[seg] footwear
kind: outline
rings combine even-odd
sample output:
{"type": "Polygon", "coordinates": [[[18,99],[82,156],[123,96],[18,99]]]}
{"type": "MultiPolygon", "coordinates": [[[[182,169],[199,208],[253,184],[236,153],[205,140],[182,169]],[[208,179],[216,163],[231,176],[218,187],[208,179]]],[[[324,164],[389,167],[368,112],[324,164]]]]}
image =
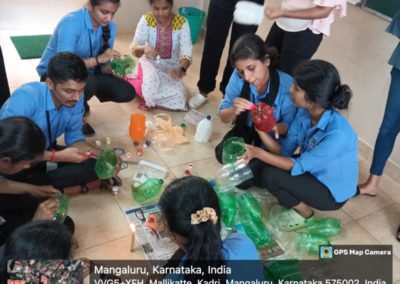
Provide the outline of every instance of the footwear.
{"type": "Polygon", "coordinates": [[[188,103],[190,107],[190,108],[195,109],[199,107],[206,102],[207,98],[200,93],[196,93],[193,97],[191,97],[188,103]]]}
{"type": "Polygon", "coordinates": [[[282,212],[278,219],[278,226],[279,230],[287,232],[297,230],[306,227],[309,221],[313,220],[312,216],[308,218],[307,219],[301,216],[297,211],[292,208],[282,212]]]}
{"type": "Polygon", "coordinates": [[[95,130],[86,122],[84,120],[83,124],[82,129],[83,134],[86,136],[93,136],[95,134],[95,130]]]}
{"type": "Polygon", "coordinates": [[[357,186],[357,190],[355,196],[359,195],[363,195],[371,197],[375,197],[378,195],[374,194],[366,193],[361,193],[360,190],[359,186],[357,186]]]}
{"type": "Polygon", "coordinates": [[[396,238],[400,243],[400,225],[397,230],[396,238]]]}

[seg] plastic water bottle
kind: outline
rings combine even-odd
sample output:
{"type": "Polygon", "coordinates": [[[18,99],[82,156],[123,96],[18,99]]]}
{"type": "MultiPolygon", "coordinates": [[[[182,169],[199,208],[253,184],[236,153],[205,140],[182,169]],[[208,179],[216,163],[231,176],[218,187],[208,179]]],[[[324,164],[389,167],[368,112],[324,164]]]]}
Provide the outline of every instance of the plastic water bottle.
{"type": "Polygon", "coordinates": [[[249,217],[256,221],[258,220],[262,220],[262,216],[263,214],[262,209],[258,201],[251,192],[246,192],[246,193],[239,195],[237,199],[237,202],[241,212],[247,212],[244,214],[249,215],[249,217]]]}
{"type": "Polygon", "coordinates": [[[319,234],[302,233],[298,233],[297,236],[297,247],[298,251],[312,255],[319,255],[319,246],[322,245],[330,245],[330,240],[324,236],[319,234]]]}
{"type": "Polygon", "coordinates": [[[232,227],[235,218],[237,213],[236,202],[236,196],[234,192],[235,191],[226,191],[222,192],[217,192],[217,197],[218,195],[219,202],[221,209],[222,214],[221,218],[226,227],[232,227]]]}
{"type": "Polygon", "coordinates": [[[152,198],[157,196],[161,191],[162,186],[164,182],[162,179],[149,178],[146,182],[145,182],[138,187],[133,186],[132,184],[132,191],[133,199],[139,203],[148,202],[152,201],[152,198]]]}
{"type": "Polygon", "coordinates": [[[129,134],[131,138],[136,146],[139,145],[140,141],[144,138],[146,130],[146,117],[142,114],[137,113],[131,115],[130,120],[129,134]]]}
{"type": "Polygon", "coordinates": [[[250,215],[251,214],[244,214],[241,210],[241,223],[243,226],[247,236],[251,239],[257,248],[258,249],[262,248],[269,245],[271,241],[271,235],[269,231],[267,229],[264,223],[261,219],[257,220],[253,219],[250,215]]]}
{"type": "Polygon", "coordinates": [[[200,143],[204,143],[208,142],[211,136],[213,129],[212,120],[211,122],[212,117],[209,115],[207,115],[207,117],[201,120],[197,126],[195,137],[194,136],[195,141],[199,142],[200,143]]]}
{"type": "Polygon", "coordinates": [[[328,237],[332,237],[337,235],[340,234],[341,230],[341,225],[340,220],[333,218],[321,218],[319,219],[311,220],[307,225],[306,229],[308,233],[317,234],[319,234],[328,237]]]}
{"type": "Polygon", "coordinates": [[[253,173],[244,160],[239,160],[234,163],[230,163],[224,166],[217,171],[215,180],[218,186],[222,189],[228,189],[236,186],[247,180],[253,178],[253,173]]]}
{"type": "Polygon", "coordinates": [[[261,102],[256,104],[255,104],[253,109],[251,111],[251,117],[255,127],[259,130],[265,132],[267,132],[271,131],[276,124],[276,121],[274,115],[273,109],[268,104],[261,102]]]}
{"type": "Polygon", "coordinates": [[[244,25],[260,25],[263,19],[264,15],[264,9],[262,5],[253,2],[247,1],[238,1],[235,7],[234,18],[234,22],[244,25]]]}
{"type": "Polygon", "coordinates": [[[60,193],[56,193],[55,198],[58,202],[58,206],[59,205],[53,217],[53,221],[60,222],[60,223],[64,222],[64,221],[68,214],[69,200],[65,195],[60,193]]]}

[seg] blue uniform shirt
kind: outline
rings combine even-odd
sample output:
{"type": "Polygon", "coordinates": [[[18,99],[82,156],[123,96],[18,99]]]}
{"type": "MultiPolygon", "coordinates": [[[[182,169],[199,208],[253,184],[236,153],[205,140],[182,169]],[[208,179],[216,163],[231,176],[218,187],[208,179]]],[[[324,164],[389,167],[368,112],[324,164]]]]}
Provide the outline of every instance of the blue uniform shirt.
{"type": "MultiPolygon", "coordinates": [[[[56,53],[68,51],[74,53],[84,59],[97,56],[102,45],[103,45],[102,34],[102,29],[99,25],[96,32],[91,21],[88,9],[86,8],[82,8],[68,14],[62,18],[55,29],[43,54],[40,62],[36,69],[40,77],[46,73],[47,73],[47,67],[50,60],[56,53]]],[[[109,47],[112,48],[115,40],[116,32],[116,24],[112,20],[109,25],[110,29],[109,47]]],[[[93,74],[93,69],[89,69],[89,73],[93,74]]]]}
{"type": "Polygon", "coordinates": [[[12,116],[24,116],[30,118],[39,126],[46,138],[46,148],[50,147],[50,143],[57,139],[60,135],[64,134],[65,145],[70,145],[77,141],[86,140],[82,132],[82,122],[84,110],[83,103],[84,98],[83,94],[77,104],[73,107],[68,107],[62,106],[57,110],[50,92],[46,83],[32,82],[23,85],[15,91],[8,99],[0,110],[0,119],[12,116]],[[49,138],[46,115],[46,111],[49,111],[52,138],[49,138]]]}
{"type": "MultiPolygon", "coordinates": [[[[278,93],[273,106],[274,110],[274,115],[277,122],[289,125],[293,119],[296,112],[296,108],[293,104],[290,93],[289,92],[289,88],[295,83],[292,77],[284,72],[278,71],[280,79],[280,83],[278,93]]],[[[219,112],[223,109],[231,108],[235,99],[239,97],[243,86],[245,81],[238,73],[237,69],[235,69],[230,79],[225,91],[225,95],[219,106],[218,111],[219,112]]],[[[258,94],[255,87],[250,84],[250,97],[252,102],[255,103],[263,101],[270,89],[270,85],[268,82],[267,90],[262,94],[258,94]]],[[[250,128],[252,124],[250,115],[249,114],[247,123],[250,128]]]]}
{"type": "MultiPolygon", "coordinates": [[[[390,24],[385,31],[397,37],[400,37],[400,11],[398,11],[394,16],[390,24]]],[[[393,53],[390,59],[389,60],[389,64],[395,67],[400,70],[400,43],[399,43],[393,53]]]]}
{"type": "Polygon", "coordinates": [[[315,126],[311,126],[311,117],[306,109],[299,109],[295,118],[289,128],[288,133],[282,142],[281,155],[290,157],[299,146],[301,150],[301,156],[297,158],[291,158],[295,162],[291,171],[292,176],[300,175],[308,172],[314,176],[329,189],[336,202],[342,202],[355,195],[358,179],[357,140],[357,136],[352,127],[347,120],[334,109],[326,109],[318,122],[315,126]]]}
{"type": "MultiPolygon", "coordinates": [[[[262,266],[258,252],[254,244],[250,238],[245,235],[238,233],[230,235],[223,241],[222,248],[222,257],[227,267],[231,268],[231,273],[227,275],[227,280],[244,281],[261,281],[264,279],[262,266]]],[[[184,274],[168,274],[163,278],[166,280],[178,281],[184,278],[184,274]]],[[[182,259],[181,266],[186,259],[186,255],[182,259]]]]}

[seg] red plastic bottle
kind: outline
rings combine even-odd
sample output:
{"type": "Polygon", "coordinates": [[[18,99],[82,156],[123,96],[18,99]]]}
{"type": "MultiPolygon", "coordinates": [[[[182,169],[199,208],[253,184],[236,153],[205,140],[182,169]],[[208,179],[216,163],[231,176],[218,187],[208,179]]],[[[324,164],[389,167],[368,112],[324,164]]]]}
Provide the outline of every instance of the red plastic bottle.
{"type": "Polygon", "coordinates": [[[258,102],[260,103],[255,104],[251,111],[251,117],[255,127],[256,128],[261,131],[267,132],[271,131],[276,124],[276,121],[274,115],[273,109],[267,104],[262,102],[258,102]]]}
{"type": "Polygon", "coordinates": [[[129,134],[135,145],[138,145],[140,141],[144,138],[145,134],[145,130],[146,128],[145,123],[146,117],[142,114],[132,114],[130,119],[130,123],[129,134]]]}

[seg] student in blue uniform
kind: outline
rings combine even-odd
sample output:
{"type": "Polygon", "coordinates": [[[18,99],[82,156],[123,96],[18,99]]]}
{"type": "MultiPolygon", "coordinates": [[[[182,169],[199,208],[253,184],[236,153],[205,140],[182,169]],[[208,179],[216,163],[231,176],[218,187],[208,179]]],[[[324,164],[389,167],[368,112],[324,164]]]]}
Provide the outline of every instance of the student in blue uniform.
{"type": "Polygon", "coordinates": [[[37,185],[52,185],[67,194],[84,193],[88,190],[99,186],[100,182],[94,170],[96,160],[90,156],[99,156],[100,150],[85,141],[85,137],[82,133],[82,120],[84,111],[83,100],[83,93],[88,75],[84,62],[79,56],[69,52],[63,52],[57,54],[50,60],[46,82],[33,82],[25,84],[14,91],[12,95],[5,103],[0,111],[0,119],[12,116],[24,116],[33,120],[40,128],[45,136],[45,150],[42,162],[18,175],[11,178],[37,185]],[[56,168],[46,170],[46,161],[58,164],[56,168]],[[57,139],[63,134],[65,145],[57,145],[57,139]]]}
{"type": "Polygon", "coordinates": [[[205,264],[214,267],[224,265],[228,266],[232,265],[232,273],[228,275],[224,274],[210,275],[206,272],[204,276],[200,275],[167,275],[167,278],[191,280],[201,279],[208,280],[215,278],[221,279],[225,284],[225,279],[244,280],[253,280],[257,279],[261,280],[263,276],[261,266],[256,265],[259,255],[252,241],[246,236],[238,233],[232,234],[222,241],[220,233],[221,227],[221,212],[217,195],[213,189],[207,181],[199,177],[191,176],[187,176],[174,181],[166,187],[160,199],[159,205],[165,219],[167,230],[171,238],[184,252],[183,256],[178,259],[178,265],[186,267],[191,264],[194,266],[200,266],[205,264]],[[236,269],[235,262],[237,260],[247,261],[242,263],[242,269],[236,269]],[[243,266],[247,263],[248,269],[243,270],[243,266]],[[256,262],[249,262],[252,260],[256,262]]]}
{"type": "Polygon", "coordinates": [[[225,97],[221,102],[218,109],[221,120],[226,123],[234,123],[234,127],[224,137],[220,144],[216,147],[215,152],[217,160],[221,162],[222,158],[223,142],[233,136],[243,137],[246,143],[260,146],[261,144],[250,117],[249,107],[253,104],[260,102],[264,102],[270,105],[274,110],[274,115],[277,122],[277,130],[280,135],[285,135],[287,131],[288,126],[295,116],[296,108],[293,104],[290,96],[289,89],[293,84],[293,77],[276,69],[277,63],[276,53],[267,48],[263,40],[257,35],[249,34],[241,37],[237,40],[233,47],[230,55],[230,59],[235,68],[227,86],[225,90],[225,97]]]}
{"type": "Polygon", "coordinates": [[[350,124],[336,109],[347,109],[351,95],[351,91],[347,85],[342,85],[338,72],[332,64],[321,60],[311,60],[299,66],[294,73],[295,85],[290,89],[294,104],[299,108],[286,136],[280,145],[272,137],[261,132],[257,132],[267,150],[250,145],[246,145],[246,152],[244,156],[246,160],[258,159],[266,164],[255,177],[255,184],[266,189],[276,197],[282,206],[291,209],[284,212],[281,216],[279,224],[280,229],[288,231],[302,227],[313,214],[312,207],[321,210],[336,210],[342,207],[348,199],[356,194],[358,175],[357,146],[357,136],[350,124]],[[300,148],[300,155],[294,155],[297,148],[300,148]]]}
{"type": "MultiPolygon", "coordinates": [[[[87,102],[94,95],[102,102],[108,101],[119,102],[128,102],[132,100],[136,94],[134,88],[126,81],[113,75],[110,66],[109,61],[122,55],[113,48],[117,29],[115,22],[111,20],[120,7],[120,0],[90,0],[86,7],[70,13],[61,19],[54,31],[52,36],[43,54],[40,62],[37,67],[37,71],[43,82],[47,75],[47,67],[50,60],[56,53],[67,51],[74,53],[82,58],[88,70],[90,77],[85,88],[85,106],[87,112],[89,109],[87,102]]],[[[94,130],[88,124],[84,124],[83,131],[85,135],[89,135],[94,134],[94,130]]]]}

